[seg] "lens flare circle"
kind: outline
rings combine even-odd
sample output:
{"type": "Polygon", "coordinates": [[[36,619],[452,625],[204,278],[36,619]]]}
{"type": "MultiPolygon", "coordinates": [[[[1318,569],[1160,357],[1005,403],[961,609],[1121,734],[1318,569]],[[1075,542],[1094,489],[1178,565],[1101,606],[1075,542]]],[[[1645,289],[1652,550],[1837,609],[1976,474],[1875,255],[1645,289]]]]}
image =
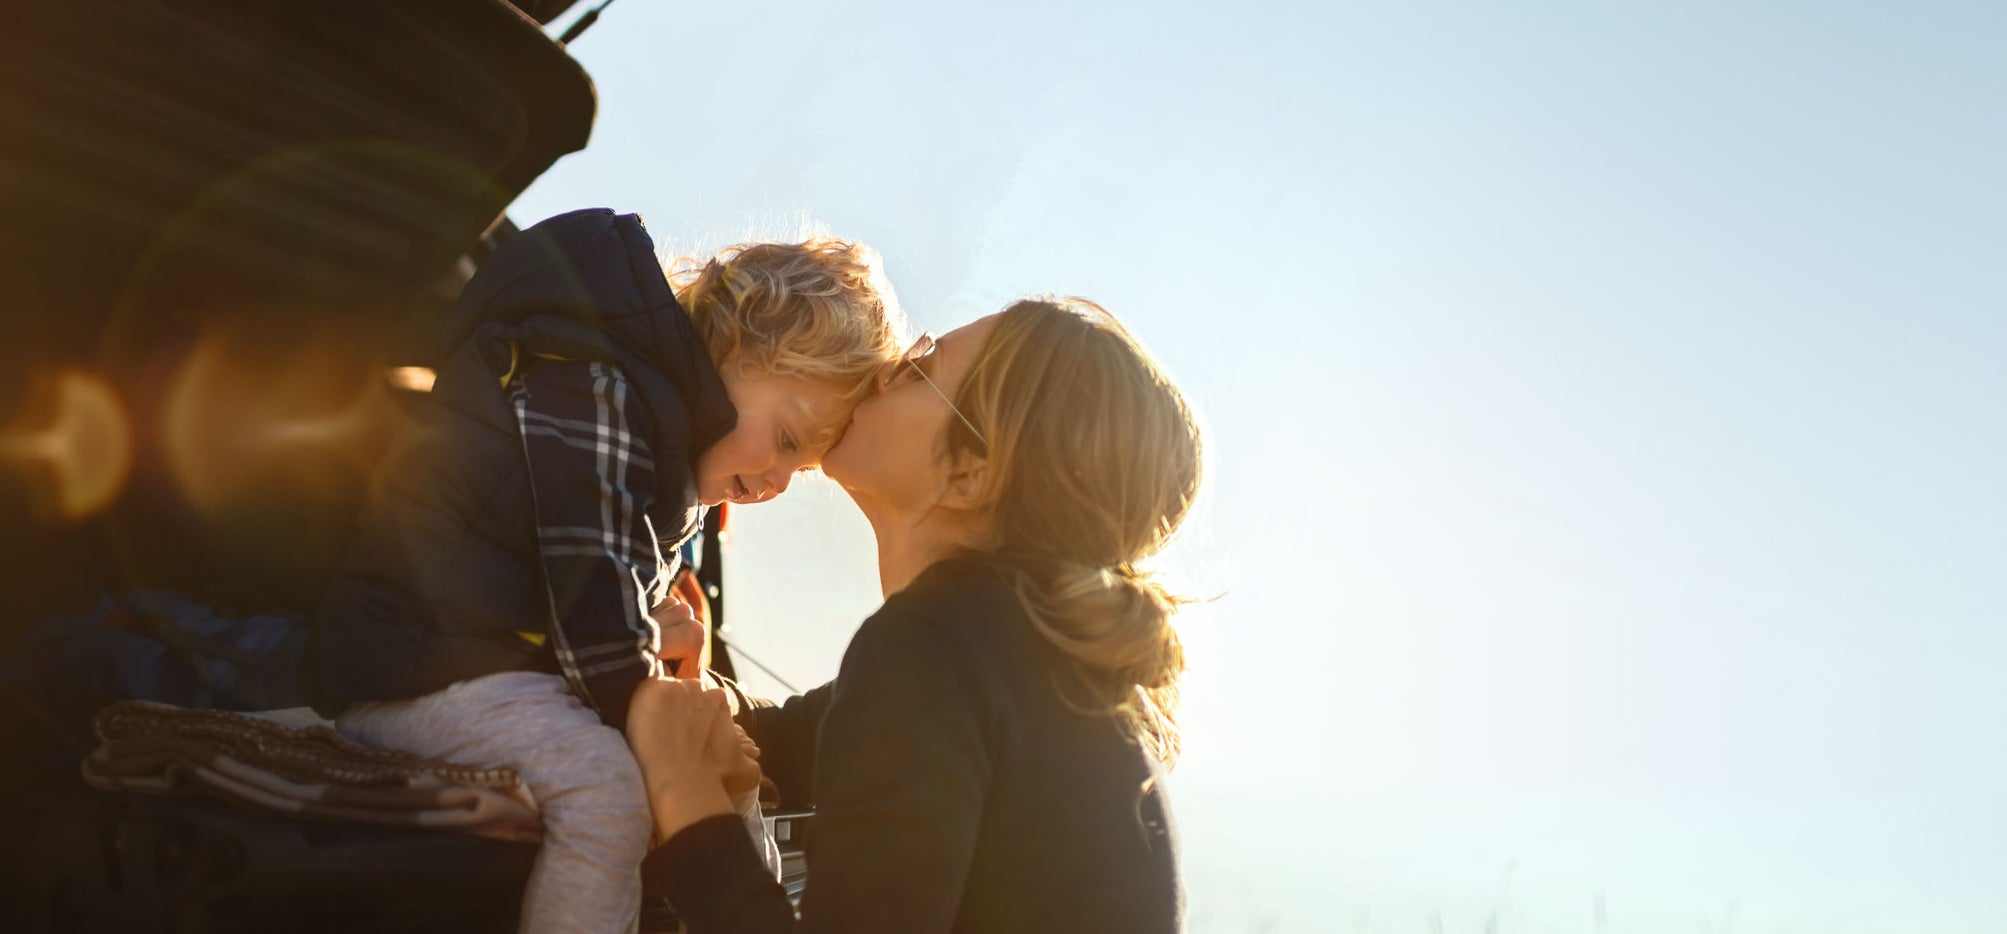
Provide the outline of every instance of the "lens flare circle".
{"type": "Polygon", "coordinates": [[[349,356],[312,340],[305,346],[278,347],[216,335],[199,343],[182,362],[163,407],[161,444],[169,471],[188,503],[204,511],[216,511],[274,482],[274,471],[284,472],[305,457],[322,463],[347,458],[382,417],[386,388],[381,378],[349,356]]]}
{"type": "Polygon", "coordinates": [[[116,392],[102,380],[85,371],[66,368],[51,377],[46,391],[53,402],[53,417],[45,427],[0,432],[0,460],[35,473],[45,471],[53,480],[47,500],[57,514],[67,519],[81,519],[99,512],[115,498],[131,470],[133,441],[129,422],[116,392]]]}

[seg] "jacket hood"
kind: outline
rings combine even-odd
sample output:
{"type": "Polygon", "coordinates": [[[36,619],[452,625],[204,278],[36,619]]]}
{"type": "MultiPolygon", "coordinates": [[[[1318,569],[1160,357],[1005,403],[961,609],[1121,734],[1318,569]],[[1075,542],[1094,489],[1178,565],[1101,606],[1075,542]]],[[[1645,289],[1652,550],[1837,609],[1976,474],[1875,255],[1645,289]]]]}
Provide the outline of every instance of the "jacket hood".
{"type": "Polygon", "coordinates": [[[450,349],[479,336],[519,346],[523,351],[579,359],[598,359],[616,363],[644,388],[644,396],[662,396],[645,390],[654,373],[671,384],[691,414],[690,436],[692,457],[724,435],[736,423],[736,412],[689,316],[676,300],[640,216],[594,207],[549,218],[512,236],[483,263],[441,325],[442,344],[450,349]]]}

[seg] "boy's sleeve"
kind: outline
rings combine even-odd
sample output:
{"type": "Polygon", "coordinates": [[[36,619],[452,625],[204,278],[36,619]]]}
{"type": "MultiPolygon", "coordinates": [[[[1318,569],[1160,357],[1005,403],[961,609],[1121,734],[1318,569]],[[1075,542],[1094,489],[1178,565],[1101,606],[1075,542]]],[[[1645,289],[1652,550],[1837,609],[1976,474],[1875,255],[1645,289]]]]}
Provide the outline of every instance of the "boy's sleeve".
{"type": "Polygon", "coordinates": [[[511,383],[510,394],[521,432],[535,506],[540,550],[551,609],[549,642],[568,682],[608,725],[623,730],[633,689],[644,678],[660,674],[659,631],[649,612],[670,579],[647,511],[654,501],[656,469],[649,446],[631,427],[643,414],[629,384],[617,368],[594,361],[541,361],[511,383]]]}

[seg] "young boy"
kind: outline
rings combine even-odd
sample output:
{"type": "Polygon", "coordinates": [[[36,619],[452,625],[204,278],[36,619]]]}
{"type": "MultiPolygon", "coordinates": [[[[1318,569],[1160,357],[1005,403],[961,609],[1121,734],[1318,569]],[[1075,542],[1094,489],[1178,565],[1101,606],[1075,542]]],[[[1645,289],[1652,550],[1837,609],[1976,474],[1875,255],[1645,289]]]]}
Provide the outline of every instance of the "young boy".
{"type": "Polygon", "coordinates": [[[517,769],[539,802],[546,833],[523,899],[522,931],[627,931],[635,928],[650,820],[640,775],[622,733],[633,688],[675,662],[691,677],[701,633],[688,609],[669,596],[674,547],[696,531],[703,505],[761,502],[783,491],[794,473],[817,464],[882,364],[897,355],[897,312],[867,250],[839,240],[743,245],[667,276],[638,217],[597,208],[554,217],[512,237],[483,264],[444,323],[447,345],[457,347],[376,478],[346,566],[323,598],[300,679],[304,696],[351,738],[436,759],[517,769]]]}

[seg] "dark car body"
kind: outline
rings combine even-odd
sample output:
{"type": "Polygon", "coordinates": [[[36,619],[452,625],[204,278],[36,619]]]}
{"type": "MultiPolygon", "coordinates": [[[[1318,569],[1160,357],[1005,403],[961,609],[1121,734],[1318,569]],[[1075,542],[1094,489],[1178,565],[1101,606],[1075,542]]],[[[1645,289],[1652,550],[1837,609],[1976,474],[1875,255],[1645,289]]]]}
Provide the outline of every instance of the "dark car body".
{"type": "Polygon", "coordinates": [[[397,413],[361,391],[390,364],[429,365],[439,354],[430,331],[515,196],[560,156],[586,144],[596,105],[587,75],[527,14],[499,0],[301,0],[126,0],[29,5],[12,14],[0,43],[0,262],[12,271],[0,300],[8,335],[0,344],[0,416],[16,427],[49,421],[51,373],[87,373],[116,395],[130,442],[130,467],[113,500],[83,516],[59,514],[29,463],[12,462],[0,500],[10,621],[34,615],[84,582],[114,577],[206,592],[239,603],[306,604],[339,549],[359,480],[397,413]],[[185,477],[187,448],[236,445],[247,430],[227,405],[177,413],[191,364],[217,367],[258,390],[300,397],[272,414],[310,418],[322,407],[360,403],[353,425],[313,443],[250,452],[217,491],[185,477]]]}
{"type": "MultiPolygon", "coordinates": [[[[0,38],[0,325],[0,653],[12,650],[33,622],[97,590],[155,586],[231,609],[309,613],[343,549],[371,467],[423,387],[386,377],[435,365],[443,357],[432,330],[482,256],[513,230],[504,209],[555,160],[586,145],[596,106],[589,77],[542,28],[572,4],[488,0],[90,0],[15,8],[0,38]]],[[[69,774],[30,770],[17,758],[0,785],[0,930],[511,931],[531,847],[457,836],[289,821],[212,802],[88,792],[69,774]]],[[[43,715],[34,696],[0,695],[0,738],[17,750],[49,742],[86,743],[43,715]]],[[[651,929],[674,923],[659,910],[647,915],[651,929]]]]}

